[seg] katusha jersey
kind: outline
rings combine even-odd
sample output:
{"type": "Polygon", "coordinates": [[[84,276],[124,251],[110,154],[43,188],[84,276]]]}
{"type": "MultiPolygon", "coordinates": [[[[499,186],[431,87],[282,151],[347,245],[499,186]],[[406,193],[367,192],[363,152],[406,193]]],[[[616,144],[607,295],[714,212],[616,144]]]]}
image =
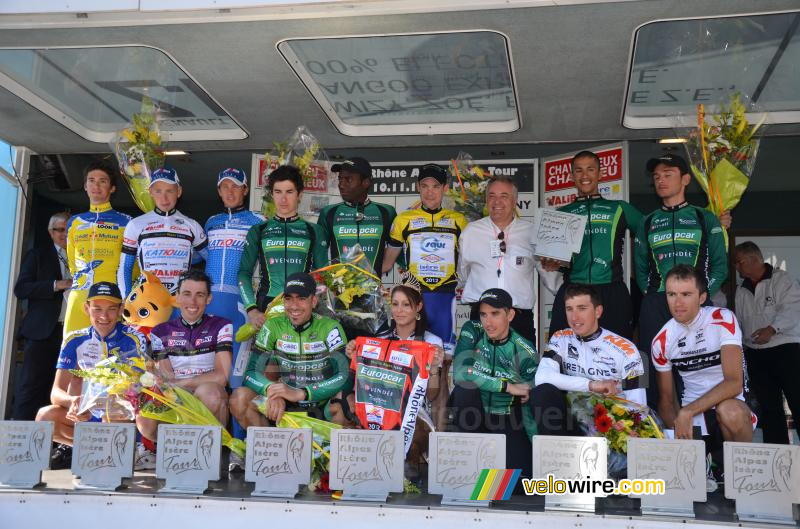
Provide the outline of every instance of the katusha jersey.
{"type": "Polygon", "coordinates": [[[109,202],[98,205],[91,205],[89,211],[72,216],[67,223],[67,257],[69,269],[73,280],[68,297],[68,303],[64,325],[65,334],[89,326],[90,322],[83,308],[89,289],[94,283],[106,281],[116,284],[124,231],[131,217],[123,213],[113,210],[109,202]]]}
{"type": "Polygon", "coordinates": [[[155,360],[169,359],[174,374],[177,379],[189,378],[214,371],[217,353],[226,351],[232,352],[233,332],[231,323],[226,319],[212,315],[204,314],[200,320],[191,324],[180,317],[158,325],[152,329],[150,334],[152,353],[155,360]]]}
{"type": "Polygon", "coordinates": [[[726,278],[728,273],[727,254],[722,226],[712,212],[684,203],[674,207],[663,206],[646,216],[642,221],[637,232],[635,246],[635,267],[637,284],[643,293],[662,292],[665,287],[665,278],[670,269],[679,264],[687,264],[700,270],[706,278],[710,296],[717,292],[726,278]]]}
{"type": "Polygon", "coordinates": [[[388,245],[398,248],[404,248],[409,271],[417,278],[426,291],[451,292],[455,290],[457,279],[458,239],[467,222],[463,214],[447,209],[428,210],[423,208],[404,211],[396,217],[392,226],[388,245]]]}
{"type": "Polygon", "coordinates": [[[355,392],[356,414],[362,427],[374,430],[384,430],[401,429],[404,435],[404,445],[407,453],[412,440],[418,413],[425,404],[429,374],[428,370],[436,349],[434,345],[420,341],[399,340],[359,337],[356,341],[356,350],[351,360],[350,368],[355,377],[355,392]]]}
{"type": "Polygon", "coordinates": [[[241,206],[213,216],[208,219],[205,225],[205,230],[208,240],[208,256],[206,262],[206,272],[212,280],[212,291],[239,293],[238,282],[238,275],[239,267],[244,250],[247,234],[250,228],[265,221],[264,217],[241,206]]]}
{"type": "MultiPolygon", "coordinates": [[[[733,312],[725,308],[711,307],[701,307],[695,319],[687,325],[681,324],[673,318],[663,326],[652,343],[652,361],[656,370],[664,372],[676,368],[683,380],[684,390],[681,399],[682,407],[693,402],[724,380],[721,362],[721,347],[725,345],[734,345],[742,349],[742,337],[739,325],[733,312]]],[[[743,400],[742,392],[736,397],[743,400]]]]}
{"type": "Polygon", "coordinates": [[[579,197],[571,203],[560,208],[559,210],[588,217],[585,228],[580,251],[572,257],[571,266],[565,274],[565,281],[569,283],[594,284],[606,284],[624,279],[622,262],[626,229],[635,235],[642,218],[642,213],[625,201],[604,199],[600,194],[586,197],[579,197]]]}
{"type": "Polygon", "coordinates": [[[124,299],[130,292],[134,262],[138,260],[140,269],[155,274],[171,294],[175,294],[180,276],[189,269],[189,265],[205,260],[207,243],[206,234],[198,223],[175,210],[164,212],[157,208],[131,220],[125,229],[122,250],[123,254],[118,273],[118,283],[124,299]]]}
{"type": "Polygon", "coordinates": [[[337,258],[358,243],[367,257],[372,268],[380,275],[385,247],[396,212],[392,206],[368,200],[363,204],[352,204],[345,202],[327,206],[321,210],[317,223],[321,228],[330,247],[331,259],[337,258]]]}
{"type": "Polygon", "coordinates": [[[600,328],[596,332],[586,337],[577,336],[572,329],[560,330],[553,334],[541,359],[536,376],[536,384],[550,383],[564,391],[589,391],[589,381],[620,380],[626,399],[643,404],[647,398],[643,389],[639,389],[644,369],[640,353],[632,342],[610,331],[600,328]]]}

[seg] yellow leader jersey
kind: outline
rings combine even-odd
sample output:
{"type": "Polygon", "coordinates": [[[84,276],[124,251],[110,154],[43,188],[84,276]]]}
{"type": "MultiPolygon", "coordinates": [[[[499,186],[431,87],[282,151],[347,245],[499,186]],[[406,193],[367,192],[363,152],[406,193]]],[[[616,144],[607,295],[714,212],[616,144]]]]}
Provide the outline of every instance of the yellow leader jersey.
{"type": "Polygon", "coordinates": [[[410,272],[419,280],[425,291],[450,292],[455,290],[457,279],[458,239],[462,231],[468,223],[464,215],[452,210],[443,209],[431,210],[422,207],[418,209],[408,210],[397,215],[393,223],[388,244],[396,248],[404,248],[404,256],[410,272]]]}

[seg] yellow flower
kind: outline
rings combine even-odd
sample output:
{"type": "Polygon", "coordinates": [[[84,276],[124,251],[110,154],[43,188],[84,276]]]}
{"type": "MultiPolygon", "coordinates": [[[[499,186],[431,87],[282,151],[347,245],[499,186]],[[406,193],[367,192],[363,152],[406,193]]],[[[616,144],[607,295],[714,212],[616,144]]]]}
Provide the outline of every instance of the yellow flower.
{"type": "Polygon", "coordinates": [[[618,417],[624,416],[626,412],[626,410],[620,406],[615,404],[611,408],[611,410],[612,414],[618,417]]]}

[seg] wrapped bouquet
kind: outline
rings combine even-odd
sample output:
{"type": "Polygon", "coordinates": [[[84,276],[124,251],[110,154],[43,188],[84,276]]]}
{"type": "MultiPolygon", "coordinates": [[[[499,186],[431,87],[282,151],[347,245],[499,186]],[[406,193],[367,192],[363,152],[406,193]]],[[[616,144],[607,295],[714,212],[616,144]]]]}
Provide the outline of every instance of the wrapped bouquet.
{"type": "Polygon", "coordinates": [[[375,334],[380,328],[388,323],[388,307],[382,291],[381,280],[372,268],[360,246],[356,244],[340,255],[337,262],[311,272],[317,283],[325,287],[317,292],[320,299],[316,309],[319,313],[338,320],[346,326],[363,330],[375,334]]]}
{"type": "Polygon", "coordinates": [[[117,133],[112,141],[111,146],[118,161],[120,172],[128,185],[133,199],[142,212],[148,212],[154,210],[154,203],[149,191],[151,172],[163,165],[165,157],[160,133],[157,121],[155,106],[151,100],[145,97],[142,102],[141,113],[132,115],[132,122],[128,127],[117,133]]]}
{"type": "Polygon", "coordinates": [[[461,213],[471,222],[486,216],[486,189],[490,181],[490,174],[473,162],[472,157],[467,153],[459,152],[458,156],[451,163],[449,168],[451,184],[445,198],[448,202],[447,207],[461,213]]]}
{"type": "Polygon", "coordinates": [[[647,407],[616,396],[607,396],[584,392],[568,392],[567,397],[571,410],[584,433],[590,436],[605,437],[608,441],[609,450],[608,457],[608,471],[610,476],[623,477],[627,468],[627,440],[632,437],[664,439],[659,423],[660,419],[647,407]]]}

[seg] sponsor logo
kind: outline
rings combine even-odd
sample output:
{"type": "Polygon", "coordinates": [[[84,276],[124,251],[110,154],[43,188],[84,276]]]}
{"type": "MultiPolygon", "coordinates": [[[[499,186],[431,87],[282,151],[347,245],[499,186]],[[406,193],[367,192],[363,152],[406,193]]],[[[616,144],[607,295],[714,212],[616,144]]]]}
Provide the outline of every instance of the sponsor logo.
{"type": "Polygon", "coordinates": [[[411,367],[413,356],[410,354],[397,351],[392,351],[389,360],[391,363],[407,367],[411,367]]]}
{"type": "Polygon", "coordinates": [[[406,378],[404,374],[398,374],[388,371],[370,367],[365,365],[359,365],[359,375],[397,385],[400,385],[404,383],[406,378]]]}
{"type": "Polygon", "coordinates": [[[430,226],[428,219],[422,218],[416,218],[411,220],[410,225],[410,229],[415,230],[425,228],[430,226]]]}
{"type": "Polygon", "coordinates": [[[170,347],[182,347],[186,346],[188,340],[184,339],[168,339],[167,342],[167,346],[170,347]]]}
{"type": "Polygon", "coordinates": [[[243,249],[245,245],[244,239],[223,238],[212,238],[208,246],[210,250],[229,249],[243,249]]]}
{"type": "Polygon", "coordinates": [[[335,328],[329,332],[326,338],[327,346],[328,344],[329,349],[333,349],[340,345],[343,341],[342,336],[338,329],[339,328],[335,328]]]}
{"type": "Polygon", "coordinates": [[[276,344],[276,348],[281,351],[288,353],[299,353],[299,347],[298,343],[294,342],[286,341],[282,340],[278,340],[276,344]]]}
{"type": "Polygon", "coordinates": [[[623,352],[628,356],[636,355],[638,351],[632,343],[626,339],[618,336],[608,335],[604,337],[604,340],[612,344],[618,349],[623,352]]]}
{"type": "Polygon", "coordinates": [[[207,344],[212,342],[214,338],[213,336],[205,336],[196,340],[195,341],[195,346],[197,347],[201,345],[207,344]]]}
{"type": "Polygon", "coordinates": [[[434,254],[427,254],[423,256],[419,259],[426,261],[430,263],[436,263],[441,261],[444,260],[444,259],[434,254]]]}
{"type": "Polygon", "coordinates": [[[171,248],[165,249],[148,249],[143,252],[143,256],[146,258],[166,257],[175,258],[185,258],[189,256],[189,251],[171,248]]]}
{"type": "Polygon", "coordinates": [[[307,342],[303,344],[303,351],[307,353],[315,353],[322,352],[326,350],[326,345],[321,342],[318,341],[314,342],[307,342]]]}
{"type": "Polygon", "coordinates": [[[365,344],[362,348],[361,355],[363,358],[374,359],[379,359],[381,354],[381,350],[379,346],[375,345],[369,345],[365,344]]]}
{"type": "Polygon", "coordinates": [[[667,364],[668,360],[666,356],[666,331],[662,331],[654,340],[653,345],[654,361],[658,364],[664,366],[667,364]]]}
{"type": "Polygon", "coordinates": [[[572,344],[568,344],[567,356],[568,358],[577,359],[579,358],[579,354],[577,350],[572,344]]]}
{"type": "Polygon", "coordinates": [[[365,407],[367,422],[382,425],[384,420],[384,409],[370,404],[366,404],[365,407]]]}
{"type": "Polygon", "coordinates": [[[421,245],[422,250],[428,252],[434,253],[447,248],[447,244],[441,240],[437,237],[427,237],[422,240],[421,245]]]}
{"type": "Polygon", "coordinates": [[[736,335],[736,322],[735,318],[732,313],[730,316],[730,321],[725,321],[721,307],[712,312],[712,318],[716,321],[712,321],[713,324],[721,326],[727,330],[731,335],[736,335]]]}
{"type": "Polygon", "coordinates": [[[356,227],[341,226],[337,228],[337,235],[376,235],[380,234],[382,228],[369,226],[356,227]]]}

